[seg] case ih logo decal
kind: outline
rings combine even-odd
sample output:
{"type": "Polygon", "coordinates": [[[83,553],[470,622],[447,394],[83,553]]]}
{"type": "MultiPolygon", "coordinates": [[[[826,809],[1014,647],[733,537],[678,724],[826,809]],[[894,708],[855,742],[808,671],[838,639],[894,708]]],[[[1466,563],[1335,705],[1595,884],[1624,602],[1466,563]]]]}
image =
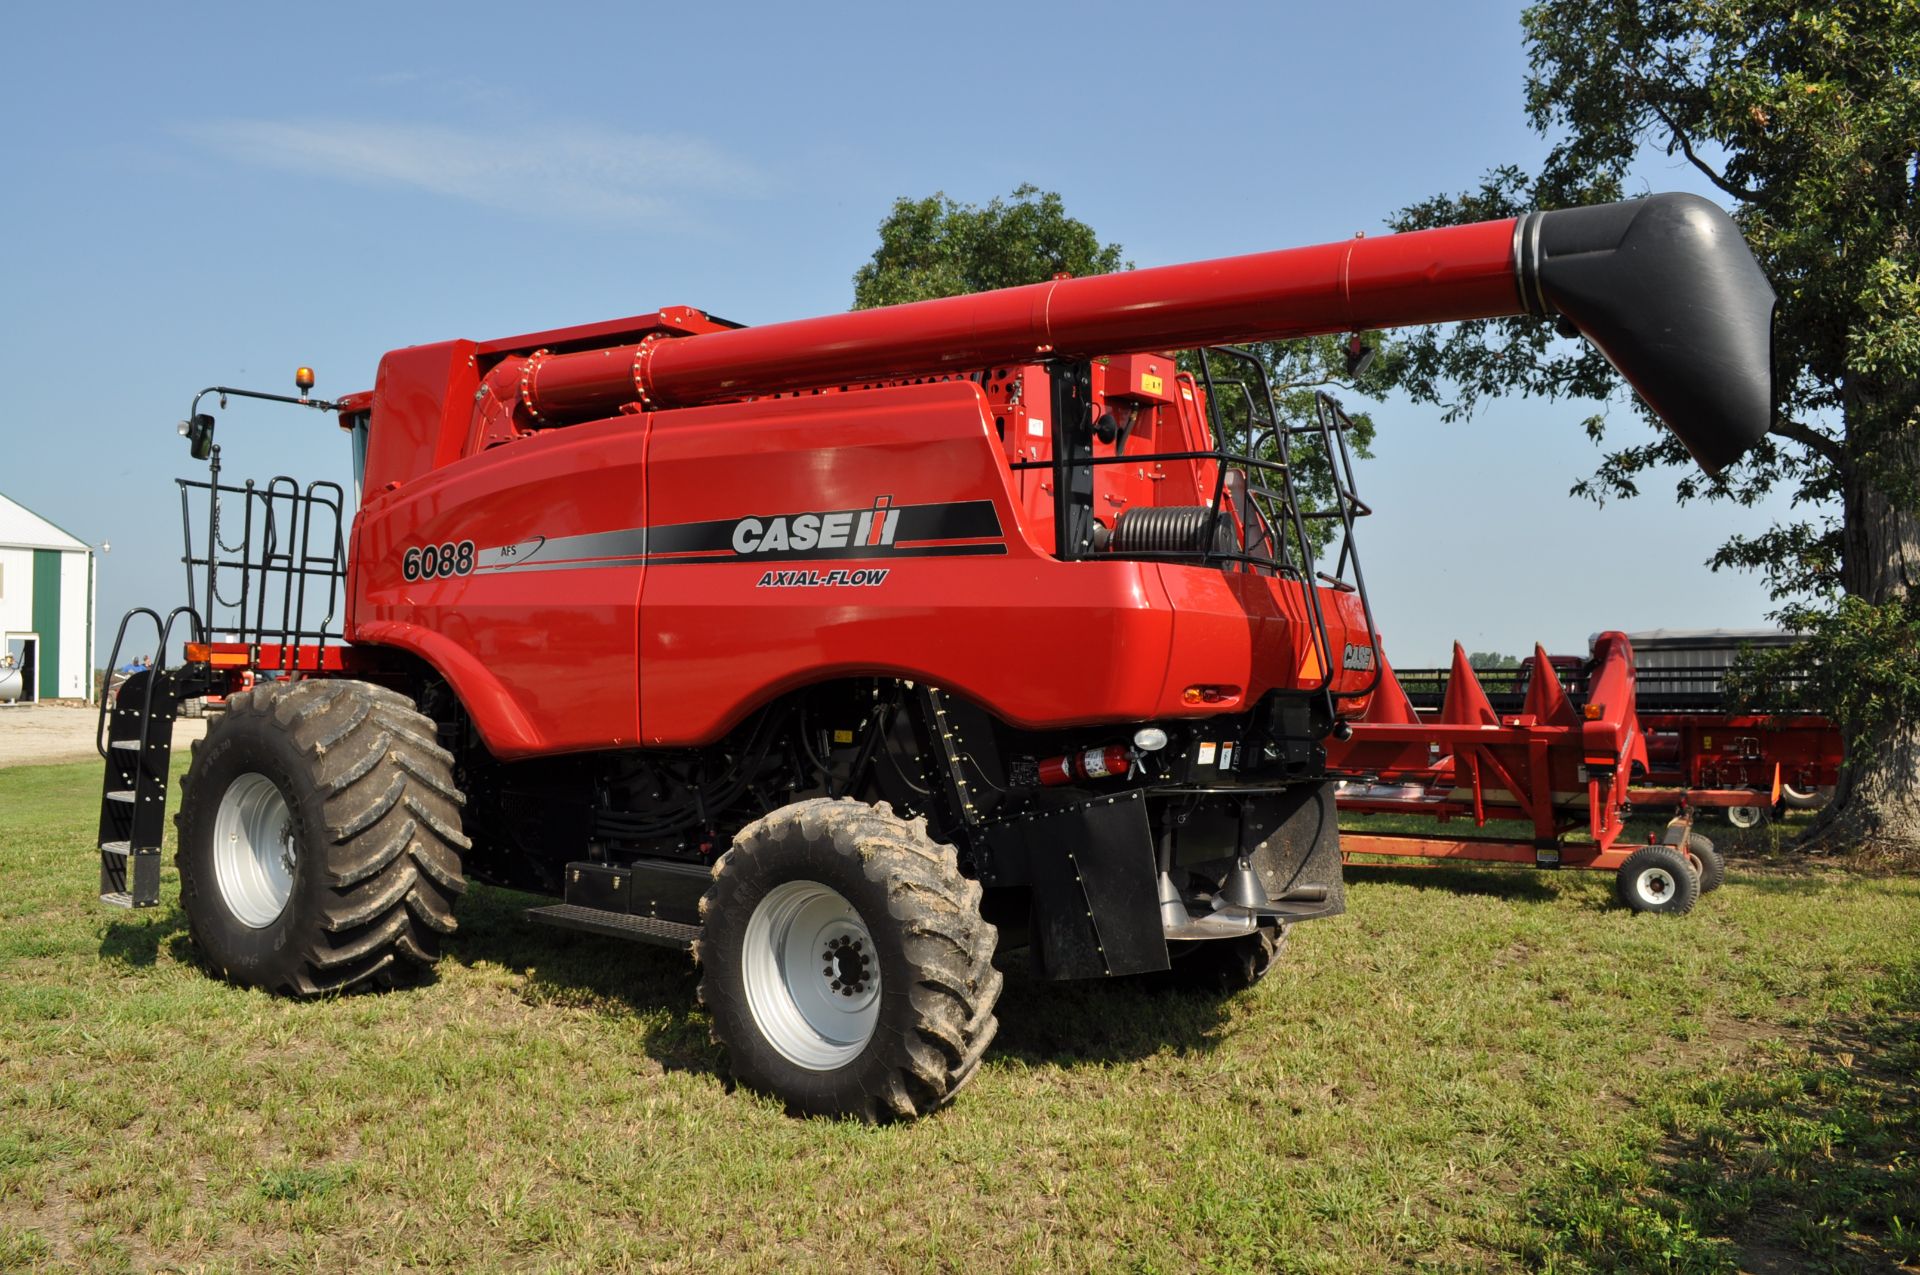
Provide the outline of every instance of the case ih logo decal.
{"type": "MultiPolygon", "coordinates": [[[[758,514],[705,522],[670,524],[567,536],[534,536],[518,542],[479,550],[472,558],[474,574],[645,565],[1003,555],[1008,551],[1000,521],[991,500],[899,505],[884,495],[865,508],[758,514]]],[[[759,578],[761,587],[880,585],[886,570],[860,572],[768,571],[759,578]]]]}
{"type": "Polygon", "coordinates": [[[735,553],[756,555],[787,550],[801,551],[815,549],[826,551],[856,547],[880,547],[893,545],[902,510],[892,509],[890,496],[877,499],[872,509],[807,513],[763,519],[755,517],[744,518],[734,524],[730,542],[735,553]]]}

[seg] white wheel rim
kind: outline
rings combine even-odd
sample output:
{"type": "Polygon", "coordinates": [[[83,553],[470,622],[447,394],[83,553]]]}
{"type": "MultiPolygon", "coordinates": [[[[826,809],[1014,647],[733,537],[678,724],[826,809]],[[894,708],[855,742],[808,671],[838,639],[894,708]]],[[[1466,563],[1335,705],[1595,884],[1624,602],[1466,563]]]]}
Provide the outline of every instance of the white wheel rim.
{"type": "Polygon", "coordinates": [[[871,934],[853,906],[840,893],[813,881],[791,881],[776,887],[762,899],[747,922],[743,953],[743,982],[749,1009],[764,1038],[788,1061],[808,1070],[829,1072],[861,1054],[875,1033],[879,1015],[880,974],[871,934]]]}
{"type": "Polygon", "coordinates": [[[1634,890],[1641,901],[1652,907],[1658,907],[1672,900],[1677,892],[1677,884],[1674,877],[1668,870],[1658,867],[1649,867],[1641,871],[1634,880],[1634,890]]]}
{"type": "Polygon", "coordinates": [[[1747,829],[1757,826],[1761,822],[1762,812],[1758,806],[1735,806],[1727,808],[1727,814],[1730,824],[1738,828],[1747,829]]]}
{"type": "Polygon", "coordinates": [[[214,826],[214,862],[216,879],[224,903],[232,914],[250,928],[265,928],[283,913],[291,894],[296,853],[290,808],[277,785],[264,775],[250,771],[236,778],[222,795],[214,826]]]}

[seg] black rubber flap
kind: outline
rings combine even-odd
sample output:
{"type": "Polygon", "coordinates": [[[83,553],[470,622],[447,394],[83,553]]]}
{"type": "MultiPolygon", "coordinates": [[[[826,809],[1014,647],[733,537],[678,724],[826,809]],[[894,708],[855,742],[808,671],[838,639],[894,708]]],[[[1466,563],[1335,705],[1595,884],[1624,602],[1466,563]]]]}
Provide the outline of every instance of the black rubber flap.
{"type": "Polygon", "coordinates": [[[1687,194],[1663,194],[1641,200],[1532,214],[1522,222],[1518,247],[1522,291],[1572,322],[1613,364],[1679,437],[1702,468],[1712,475],[1741,456],[1767,432],[1773,417],[1772,319],[1776,297],[1732,219],[1711,201],[1687,194]]]}

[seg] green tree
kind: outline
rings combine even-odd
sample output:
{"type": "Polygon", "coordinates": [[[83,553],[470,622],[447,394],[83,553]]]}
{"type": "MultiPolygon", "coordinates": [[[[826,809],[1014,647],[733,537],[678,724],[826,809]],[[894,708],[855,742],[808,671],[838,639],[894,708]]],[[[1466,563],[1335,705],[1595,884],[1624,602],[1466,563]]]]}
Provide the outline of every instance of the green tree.
{"type": "MultiPolygon", "coordinates": [[[[1006,201],[996,197],[983,206],[958,203],[941,192],[923,199],[899,198],[879,228],[880,245],[854,275],[855,310],[1047,281],[1059,274],[1082,276],[1132,268],[1118,243],[1104,243],[1089,225],[1067,215],[1060,195],[1023,183],[1006,201]]],[[[1357,374],[1349,369],[1347,338],[1330,337],[1253,345],[1272,385],[1278,422],[1283,427],[1311,424],[1315,414],[1315,395],[1322,390],[1340,390],[1375,399],[1397,380],[1398,347],[1375,332],[1361,338],[1376,356],[1357,374]]],[[[1311,444],[1295,453],[1295,485],[1304,506],[1326,509],[1332,501],[1331,471],[1322,452],[1311,444]]],[[[1215,358],[1211,369],[1223,388],[1218,408],[1234,443],[1243,437],[1250,401],[1229,383],[1246,380],[1246,368],[1235,360],[1215,358]]],[[[1370,415],[1350,408],[1352,427],[1347,439],[1357,459],[1370,458],[1375,425],[1370,415]]],[[[1329,522],[1311,522],[1307,532],[1316,552],[1324,551],[1334,538],[1329,522]]],[[[1191,353],[1180,360],[1188,371],[1199,369],[1191,353]]],[[[1271,438],[1259,442],[1261,454],[1273,455],[1271,438]]]]}
{"type": "Polygon", "coordinates": [[[899,198],[880,227],[880,247],[854,274],[854,310],[959,295],[1044,281],[1062,273],[1078,276],[1109,273],[1129,267],[1118,244],[1102,243],[1089,225],[1066,215],[1060,196],[1025,183],[1014,190],[1010,202],[994,198],[983,207],[955,202],[941,192],[920,200],[899,198]]]}
{"type": "Polygon", "coordinates": [[[1521,657],[1493,652],[1476,651],[1469,654],[1468,659],[1469,666],[1476,670],[1516,670],[1522,665],[1521,657]]]}
{"type": "MultiPolygon", "coordinates": [[[[1538,172],[1500,167],[1473,190],[1408,207],[1395,220],[1402,230],[1623,197],[1634,164],[1651,151],[1692,166],[1725,198],[1780,295],[1775,328],[1778,413],[1770,433],[1747,458],[1715,479],[1681,468],[1677,497],[1750,504],[1776,489],[1792,495],[1795,514],[1758,535],[1729,538],[1710,565],[1760,571],[1786,624],[1812,637],[1801,654],[1819,696],[1842,717],[1850,752],[1838,798],[1807,839],[1810,848],[1920,847],[1920,447],[1920,7],[1911,0],[1845,0],[1816,6],[1785,0],[1550,0],[1525,10],[1527,117],[1552,146],[1538,172]]],[[[1488,396],[1518,392],[1554,398],[1608,399],[1618,380],[1596,352],[1535,319],[1479,321],[1410,335],[1402,370],[1405,388],[1462,416],[1488,396]]],[[[1586,430],[1607,449],[1595,472],[1573,490],[1598,500],[1636,496],[1642,480],[1687,460],[1676,437],[1660,429],[1621,441],[1617,422],[1595,415],[1586,430]]],[[[1764,692],[1781,667],[1761,661],[1748,669],[1747,690],[1764,692]]]]}

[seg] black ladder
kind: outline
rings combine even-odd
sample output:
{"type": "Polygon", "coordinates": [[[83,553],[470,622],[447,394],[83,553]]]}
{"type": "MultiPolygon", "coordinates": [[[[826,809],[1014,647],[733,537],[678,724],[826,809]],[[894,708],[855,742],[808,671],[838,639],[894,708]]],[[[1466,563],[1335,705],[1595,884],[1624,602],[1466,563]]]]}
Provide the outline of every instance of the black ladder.
{"type": "Polygon", "coordinates": [[[197,636],[199,623],[191,609],[177,608],[163,620],[149,608],[136,608],[121,619],[108,669],[116,666],[128,623],[138,614],[152,619],[159,638],[151,667],[128,676],[110,707],[104,694],[96,743],[105,762],[98,834],[101,902],[114,906],[139,909],[159,902],[160,853],[164,832],[173,723],[181,700],[206,693],[208,679],[205,665],[165,666],[165,652],[173,621],[184,613],[197,636]]]}

